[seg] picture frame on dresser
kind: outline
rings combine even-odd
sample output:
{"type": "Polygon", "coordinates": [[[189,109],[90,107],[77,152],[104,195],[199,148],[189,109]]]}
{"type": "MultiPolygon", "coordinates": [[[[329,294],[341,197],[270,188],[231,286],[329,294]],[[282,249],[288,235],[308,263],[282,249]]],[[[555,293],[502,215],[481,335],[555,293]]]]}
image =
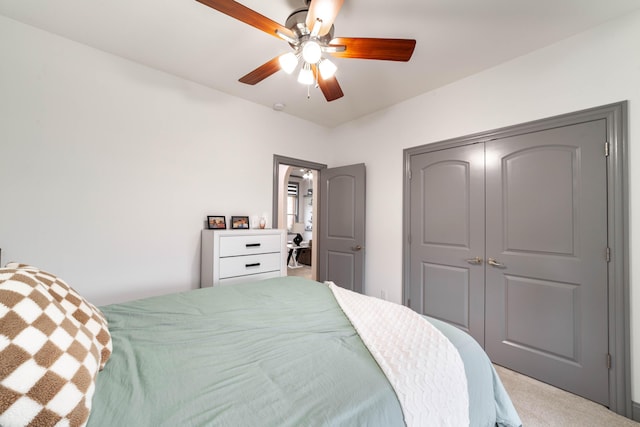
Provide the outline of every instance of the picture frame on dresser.
{"type": "Polygon", "coordinates": [[[210,229],[226,229],[226,220],[225,216],[207,216],[207,228],[210,229]]]}
{"type": "Polygon", "coordinates": [[[249,216],[232,216],[231,219],[231,229],[249,229],[249,216]]]}

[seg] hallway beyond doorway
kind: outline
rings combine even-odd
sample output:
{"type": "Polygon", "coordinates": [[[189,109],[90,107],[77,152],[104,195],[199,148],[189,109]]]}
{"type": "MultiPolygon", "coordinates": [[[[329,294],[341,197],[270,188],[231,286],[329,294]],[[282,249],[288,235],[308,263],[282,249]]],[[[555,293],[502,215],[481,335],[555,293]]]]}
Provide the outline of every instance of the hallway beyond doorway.
{"type": "Polygon", "coordinates": [[[292,268],[288,267],[287,270],[287,275],[290,276],[303,277],[307,279],[312,279],[312,271],[310,266],[304,265],[299,266],[301,267],[296,268],[292,268]]]}

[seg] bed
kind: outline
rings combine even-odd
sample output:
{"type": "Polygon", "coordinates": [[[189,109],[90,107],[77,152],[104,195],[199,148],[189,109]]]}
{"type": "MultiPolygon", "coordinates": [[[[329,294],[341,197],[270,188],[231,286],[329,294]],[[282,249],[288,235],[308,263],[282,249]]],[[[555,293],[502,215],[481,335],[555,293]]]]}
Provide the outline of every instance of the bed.
{"type": "MultiPolygon", "coordinates": [[[[387,426],[420,425],[419,418],[409,419],[403,400],[406,396],[385,373],[385,363],[378,360],[358,332],[364,328],[348,318],[332,286],[296,277],[287,277],[222,287],[207,288],[98,307],[108,324],[111,342],[108,346],[108,359],[96,374],[88,398],[88,427],[125,426],[387,426]]],[[[455,420],[466,419],[471,426],[520,426],[521,422],[490,361],[474,340],[454,327],[434,319],[422,318],[454,347],[463,367],[464,391],[445,384],[442,392],[434,393],[437,402],[459,409],[458,401],[467,401],[464,418],[444,416],[437,425],[461,425],[455,420]]],[[[391,303],[383,302],[387,308],[402,307],[391,303]]],[[[382,301],[357,294],[356,298],[382,301]]],[[[102,349],[97,345],[92,354],[100,354],[102,349]]],[[[351,299],[351,291],[339,290],[351,299]]],[[[398,361],[398,355],[391,355],[392,363],[398,361]]],[[[385,328],[376,326],[373,333],[385,328]]]]}

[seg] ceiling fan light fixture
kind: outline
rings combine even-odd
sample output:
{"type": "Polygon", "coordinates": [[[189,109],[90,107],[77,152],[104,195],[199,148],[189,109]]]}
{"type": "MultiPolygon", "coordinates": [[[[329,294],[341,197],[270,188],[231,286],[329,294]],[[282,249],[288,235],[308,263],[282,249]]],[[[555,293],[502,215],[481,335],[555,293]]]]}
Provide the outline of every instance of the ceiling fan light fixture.
{"type": "Polygon", "coordinates": [[[284,72],[288,74],[292,74],[298,64],[299,56],[292,52],[287,52],[289,53],[284,54],[279,57],[279,63],[281,68],[284,72]]]}
{"type": "Polygon", "coordinates": [[[305,61],[309,64],[316,64],[321,58],[322,50],[320,44],[313,40],[308,40],[303,44],[302,51],[302,56],[305,61]]]}
{"type": "Polygon", "coordinates": [[[329,60],[325,58],[323,58],[322,60],[321,58],[319,65],[318,65],[321,77],[324,80],[328,79],[334,76],[335,72],[337,71],[337,67],[334,63],[329,60]]]}
{"type": "Polygon", "coordinates": [[[336,57],[409,62],[416,44],[416,39],[402,39],[353,37],[334,37],[334,22],[345,0],[304,0],[306,7],[301,7],[293,11],[286,20],[285,25],[281,25],[235,0],[197,0],[212,9],[289,43],[293,53],[278,55],[240,78],[238,82],[253,86],[280,70],[293,74],[301,63],[298,81],[307,86],[307,97],[310,98],[310,88],[312,84],[319,88],[328,102],[336,100],[345,96],[336,78],[332,74],[336,72],[336,66],[324,58],[323,54],[330,54],[336,57]]]}
{"type": "Polygon", "coordinates": [[[310,85],[314,83],[314,76],[309,64],[305,63],[301,69],[299,74],[298,77],[298,82],[305,85],[310,85]]]}

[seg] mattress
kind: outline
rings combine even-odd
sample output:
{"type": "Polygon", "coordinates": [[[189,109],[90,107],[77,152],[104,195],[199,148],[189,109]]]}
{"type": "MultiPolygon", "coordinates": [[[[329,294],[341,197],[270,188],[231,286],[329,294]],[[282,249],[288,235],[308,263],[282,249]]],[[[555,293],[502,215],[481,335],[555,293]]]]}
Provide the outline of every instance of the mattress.
{"type": "MultiPolygon", "coordinates": [[[[89,427],[122,425],[143,426],[358,426],[405,426],[401,405],[394,390],[326,285],[296,277],[287,277],[223,287],[213,287],[100,307],[108,321],[113,343],[113,353],[107,365],[98,375],[91,414],[88,423],[89,427]]],[[[438,320],[425,318],[444,334],[458,350],[463,362],[468,384],[469,416],[472,426],[519,426],[521,422],[486,354],[470,336],[438,320]]]]}

